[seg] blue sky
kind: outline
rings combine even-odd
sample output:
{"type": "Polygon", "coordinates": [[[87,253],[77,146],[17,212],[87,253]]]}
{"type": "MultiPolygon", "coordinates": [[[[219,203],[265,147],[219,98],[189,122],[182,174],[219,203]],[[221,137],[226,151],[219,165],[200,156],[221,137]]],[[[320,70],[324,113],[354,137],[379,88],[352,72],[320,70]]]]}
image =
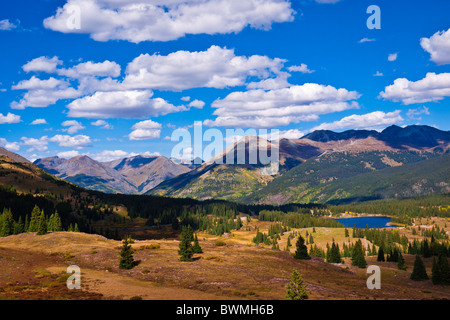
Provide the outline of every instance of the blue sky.
{"type": "Polygon", "coordinates": [[[192,131],[193,121],[201,121],[205,130],[209,128],[279,129],[284,137],[295,138],[314,130],[381,129],[390,125],[427,124],[449,131],[450,75],[450,3],[445,0],[424,1],[306,0],[56,0],[9,0],[0,2],[0,64],[0,145],[31,159],[56,155],[67,157],[84,154],[101,161],[137,154],[161,154],[169,157],[175,143],[169,139],[174,129],[185,128],[192,131]],[[381,29],[368,29],[366,22],[370,15],[366,11],[371,4],[381,8],[381,29]]]}

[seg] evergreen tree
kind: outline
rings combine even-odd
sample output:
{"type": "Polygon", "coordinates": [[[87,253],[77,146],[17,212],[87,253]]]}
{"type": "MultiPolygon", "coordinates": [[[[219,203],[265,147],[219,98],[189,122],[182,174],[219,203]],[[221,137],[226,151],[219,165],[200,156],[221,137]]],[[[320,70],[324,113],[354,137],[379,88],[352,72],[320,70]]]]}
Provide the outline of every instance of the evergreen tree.
{"type": "Polygon", "coordinates": [[[311,259],[311,258],[308,254],[308,250],[306,244],[305,246],[305,241],[303,237],[300,234],[296,244],[296,248],[297,248],[295,253],[294,256],[295,259],[311,259]]]}
{"type": "Polygon", "coordinates": [[[377,261],[380,262],[385,262],[385,258],[383,249],[384,248],[380,247],[378,253],[377,261]]]}
{"type": "Polygon", "coordinates": [[[440,254],[438,258],[438,264],[442,277],[442,284],[446,285],[450,285],[450,269],[448,261],[447,256],[443,254],[440,254]]]}
{"type": "Polygon", "coordinates": [[[450,271],[448,261],[446,256],[442,254],[440,254],[437,260],[434,256],[433,258],[432,275],[432,280],[433,284],[438,285],[450,285],[450,271]]]}
{"type": "Polygon", "coordinates": [[[400,251],[398,254],[398,260],[397,265],[399,270],[406,270],[407,268],[407,266],[403,257],[400,251]]]}
{"type": "Polygon", "coordinates": [[[367,265],[367,263],[365,259],[364,249],[363,249],[361,240],[359,239],[358,239],[355,244],[353,250],[352,259],[351,257],[352,265],[356,266],[360,268],[365,268],[367,265]]]}
{"type": "Polygon", "coordinates": [[[53,231],[62,231],[62,223],[59,215],[57,211],[56,210],[54,215],[53,222],[53,231]]]}
{"type": "Polygon", "coordinates": [[[29,228],[29,220],[28,213],[25,217],[24,230],[24,232],[28,232],[29,228]]]}
{"type": "Polygon", "coordinates": [[[121,241],[123,245],[120,253],[119,268],[122,269],[132,269],[135,265],[133,254],[133,250],[131,246],[131,244],[133,241],[131,238],[127,237],[121,241]]]}
{"type": "Polygon", "coordinates": [[[74,228],[74,232],[80,232],[79,228],[77,223],[75,223],[74,228]]]}
{"type": "Polygon", "coordinates": [[[309,291],[306,290],[306,286],[303,281],[301,274],[300,274],[295,268],[292,273],[292,275],[291,279],[289,283],[286,287],[287,290],[286,297],[289,300],[304,300],[308,298],[309,291]]]}
{"type": "Polygon", "coordinates": [[[345,237],[349,238],[347,237],[349,237],[349,232],[347,228],[345,228],[345,237]]]}
{"type": "Polygon", "coordinates": [[[327,262],[332,263],[341,263],[342,261],[340,253],[339,246],[336,244],[335,243],[333,239],[332,245],[327,252],[327,262]]]}
{"type": "Polygon", "coordinates": [[[422,249],[423,257],[426,258],[431,257],[432,255],[432,253],[429,246],[428,241],[426,238],[423,243],[422,249]]]}
{"type": "Polygon", "coordinates": [[[192,245],[191,234],[190,226],[187,228],[183,228],[181,235],[181,238],[179,246],[179,250],[178,252],[180,256],[179,260],[182,261],[193,261],[192,257],[194,253],[193,250],[192,245]]]}
{"type": "Polygon", "coordinates": [[[24,225],[22,221],[22,217],[20,216],[17,223],[15,223],[14,228],[14,234],[18,234],[23,233],[25,229],[24,230],[24,225]]]}
{"type": "Polygon", "coordinates": [[[29,224],[28,232],[37,232],[38,230],[38,224],[41,212],[40,208],[39,208],[36,204],[31,213],[31,218],[29,224]]]}
{"type": "Polygon", "coordinates": [[[43,235],[47,233],[47,223],[45,215],[43,209],[37,221],[37,235],[43,235]]]}
{"type": "Polygon", "coordinates": [[[193,253],[195,253],[199,254],[203,253],[201,246],[200,247],[199,242],[197,234],[195,234],[194,240],[194,244],[192,248],[193,253]]]}
{"type": "Polygon", "coordinates": [[[1,221],[0,228],[0,236],[8,236],[13,234],[14,232],[14,221],[11,210],[9,209],[4,209],[0,221],[1,221]]]}
{"type": "Polygon", "coordinates": [[[420,255],[416,255],[415,261],[412,273],[410,279],[416,281],[428,280],[429,278],[426,272],[426,269],[424,264],[422,260],[419,256],[420,255]]]}

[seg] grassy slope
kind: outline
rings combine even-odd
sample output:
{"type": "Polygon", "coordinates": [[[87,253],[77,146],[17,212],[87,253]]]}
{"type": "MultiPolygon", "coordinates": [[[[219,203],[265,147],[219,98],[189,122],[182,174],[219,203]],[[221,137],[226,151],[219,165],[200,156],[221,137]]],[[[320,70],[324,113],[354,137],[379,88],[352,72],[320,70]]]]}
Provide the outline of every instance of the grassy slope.
{"type": "Polygon", "coordinates": [[[408,152],[388,153],[369,152],[363,156],[355,154],[330,154],[316,159],[312,159],[294,168],[284,175],[274,180],[257,194],[246,197],[243,202],[276,202],[277,196],[285,202],[318,202],[325,203],[330,201],[368,199],[422,195],[433,193],[448,192],[446,183],[450,181],[449,165],[450,155],[446,155],[435,158],[437,154],[425,153],[421,154],[408,152]],[[391,160],[405,165],[391,167],[391,160]]]}
{"type": "MultiPolygon", "coordinates": [[[[309,290],[311,299],[403,299],[450,298],[450,293],[446,288],[431,285],[431,281],[415,282],[409,280],[411,268],[407,271],[398,271],[395,263],[382,263],[382,290],[368,290],[366,286],[366,270],[356,268],[350,265],[338,265],[328,264],[317,258],[306,261],[295,260],[286,252],[272,250],[258,246],[241,243],[239,239],[222,239],[228,244],[220,247],[214,245],[216,238],[200,234],[200,243],[204,252],[195,262],[185,263],[178,261],[178,241],[168,240],[148,241],[140,241],[133,244],[135,259],[141,262],[132,270],[118,270],[120,242],[82,233],[63,233],[59,232],[41,236],[33,234],[25,234],[3,238],[0,248],[0,267],[7,276],[0,278],[0,299],[129,299],[135,295],[148,299],[284,299],[285,287],[289,280],[293,267],[301,272],[309,290]],[[76,290],[69,291],[65,287],[65,269],[72,264],[79,265],[82,273],[82,294],[76,290]],[[159,243],[159,249],[145,249],[145,245],[159,243]]],[[[412,267],[414,257],[405,254],[406,263],[412,267]]],[[[424,259],[430,273],[432,259],[424,259]]],[[[378,264],[373,257],[367,258],[369,264],[378,264]]]]}

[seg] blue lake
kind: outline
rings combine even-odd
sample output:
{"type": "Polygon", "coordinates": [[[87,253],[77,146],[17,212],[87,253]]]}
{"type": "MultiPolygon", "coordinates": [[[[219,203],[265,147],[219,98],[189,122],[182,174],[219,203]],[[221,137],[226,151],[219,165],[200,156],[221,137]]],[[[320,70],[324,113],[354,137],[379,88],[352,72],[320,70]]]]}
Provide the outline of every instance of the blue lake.
{"type": "Polygon", "coordinates": [[[391,222],[391,218],[389,217],[377,217],[369,216],[367,217],[342,218],[332,219],[341,223],[347,227],[353,227],[354,225],[358,228],[365,228],[367,224],[370,228],[381,228],[390,227],[392,226],[387,226],[387,223],[391,222]]]}

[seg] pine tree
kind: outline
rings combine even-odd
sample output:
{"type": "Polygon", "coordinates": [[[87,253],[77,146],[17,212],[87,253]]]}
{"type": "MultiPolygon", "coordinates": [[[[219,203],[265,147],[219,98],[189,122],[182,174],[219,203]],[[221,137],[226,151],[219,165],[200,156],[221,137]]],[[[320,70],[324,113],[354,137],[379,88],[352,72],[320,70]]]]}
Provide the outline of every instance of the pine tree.
{"type": "Polygon", "coordinates": [[[9,209],[4,209],[0,221],[1,221],[0,228],[0,236],[8,236],[13,234],[14,232],[14,221],[11,210],[9,209]]]}
{"type": "Polygon", "coordinates": [[[416,281],[428,280],[429,278],[426,272],[426,269],[424,264],[422,260],[419,256],[420,255],[416,255],[415,261],[412,273],[410,279],[416,281]]]}
{"type": "Polygon", "coordinates": [[[400,251],[398,254],[398,259],[397,266],[399,270],[407,270],[407,266],[403,257],[400,251]]]}
{"type": "Polygon", "coordinates": [[[448,262],[446,255],[440,254],[437,260],[434,256],[433,259],[432,276],[432,280],[433,284],[438,285],[450,285],[450,270],[448,262]]]}
{"type": "Polygon", "coordinates": [[[197,234],[195,234],[194,240],[194,244],[192,248],[193,253],[195,253],[199,254],[203,253],[201,246],[200,247],[199,242],[197,234]]]}
{"type": "Polygon", "coordinates": [[[296,244],[296,250],[294,256],[295,259],[311,259],[311,258],[308,254],[307,246],[305,245],[305,241],[303,237],[300,234],[296,244]]]}
{"type": "Polygon", "coordinates": [[[62,223],[59,215],[57,211],[55,211],[53,222],[53,231],[62,231],[62,223]]]}
{"type": "Polygon", "coordinates": [[[37,232],[39,218],[41,213],[41,211],[40,209],[36,204],[31,213],[31,218],[29,224],[28,232],[37,232]]]}
{"type": "Polygon", "coordinates": [[[121,241],[123,245],[120,253],[119,268],[122,269],[132,269],[135,265],[133,254],[133,250],[131,246],[131,244],[133,241],[131,238],[127,237],[121,241]]]}
{"type": "Polygon", "coordinates": [[[352,259],[351,257],[352,265],[356,266],[360,268],[364,268],[368,265],[365,259],[364,249],[363,251],[362,243],[360,239],[358,239],[355,244],[353,250],[352,259]]]}
{"type": "Polygon", "coordinates": [[[14,234],[18,234],[23,233],[25,229],[24,230],[24,225],[22,221],[22,217],[20,216],[17,223],[15,223],[14,228],[14,234]]]}
{"type": "Polygon", "coordinates": [[[327,252],[327,262],[332,263],[341,263],[342,261],[340,253],[339,246],[336,244],[335,243],[333,239],[332,245],[327,252]]]}
{"type": "Polygon", "coordinates": [[[181,235],[181,237],[179,247],[180,248],[178,252],[180,256],[179,260],[182,261],[193,261],[192,257],[194,253],[193,251],[192,244],[190,226],[187,228],[183,228],[181,235]]]}
{"type": "Polygon", "coordinates": [[[345,237],[349,238],[347,237],[349,237],[349,232],[347,228],[345,228],[345,237]]]}
{"type": "Polygon", "coordinates": [[[303,300],[307,299],[310,292],[306,290],[306,286],[303,281],[302,276],[296,269],[293,269],[292,276],[290,282],[286,287],[287,290],[286,297],[289,300],[303,300]]]}
{"type": "Polygon", "coordinates": [[[440,254],[438,258],[438,265],[440,269],[440,271],[442,275],[442,284],[446,285],[450,285],[450,269],[447,257],[447,255],[441,254],[440,254]]]}
{"type": "Polygon", "coordinates": [[[385,262],[385,258],[383,249],[384,248],[380,247],[378,253],[377,261],[380,262],[385,262]]]}
{"type": "Polygon", "coordinates": [[[37,221],[37,235],[43,235],[47,233],[47,223],[45,215],[43,209],[37,221]]]}

